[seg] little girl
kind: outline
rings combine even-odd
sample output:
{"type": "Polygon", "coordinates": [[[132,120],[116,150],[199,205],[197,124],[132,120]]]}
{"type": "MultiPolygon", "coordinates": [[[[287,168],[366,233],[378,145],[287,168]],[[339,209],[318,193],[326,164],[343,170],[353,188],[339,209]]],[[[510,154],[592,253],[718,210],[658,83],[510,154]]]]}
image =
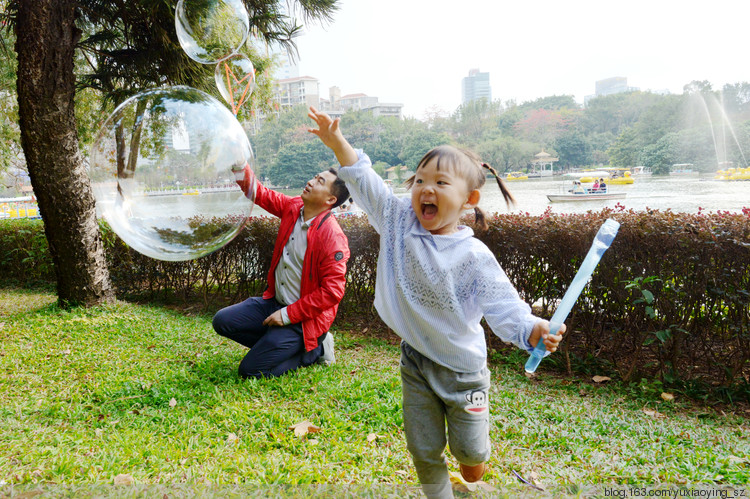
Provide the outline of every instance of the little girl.
{"type": "MultiPolygon", "coordinates": [[[[470,483],[481,479],[490,453],[489,430],[489,400],[490,376],[486,364],[486,343],[480,319],[484,316],[495,335],[530,352],[541,338],[550,352],[555,351],[565,329],[563,324],[558,335],[549,335],[549,322],[532,315],[530,308],[519,296],[490,250],[473,236],[472,229],[457,224],[465,210],[475,209],[479,224],[486,226],[483,213],[477,206],[487,169],[497,177],[496,172],[469,153],[450,146],[440,146],[429,151],[420,162],[414,176],[408,181],[412,199],[398,198],[372,168],[369,158],[361,151],[355,151],[342,135],[338,119],[334,120],[311,107],[309,115],[320,128],[308,129],[333,150],[340,164],[339,177],[345,181],[354,200],[368,216],[369,221],[381,236],[374,304],[384,322],[402,338],[401,371],[403,394],[403,415],[407,444],[424,491],[430,497],[453,497],[445,458],[446,430],[451,452],[459,462],[462,476],[470,483]]],[[[497,179],[506,202],[514,200],[502,181],[497,179]]]]}

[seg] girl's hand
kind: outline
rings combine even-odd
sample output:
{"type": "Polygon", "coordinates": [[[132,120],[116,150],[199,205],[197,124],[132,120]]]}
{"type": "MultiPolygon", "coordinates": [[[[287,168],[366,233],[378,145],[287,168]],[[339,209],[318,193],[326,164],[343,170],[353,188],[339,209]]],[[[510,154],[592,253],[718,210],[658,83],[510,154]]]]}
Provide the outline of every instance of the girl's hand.
{"type": "Polygon", "coordinates": [[[340,118],[332,119],[327,113],[319,111],[315,108],[311,106],[309,109],[308,116],[315,121],[319,128],[318,129],[308,128],[308,132],[312,133],[319,137],[324,144],[335,151],[337,146],[340,146],[345,140],[339,128],[340,118]]]}
{"type": "Polygon", "coordinates": [[[541,320],[536,323],[533,328],[529,340],[530,344],[535,347],[540,339],[542,340],[546,347],[547,351],[555,352],[561,341],[564,333],[566,332],[566,328],[565,323],[561,325],[556,335],[549,335],[549,321],[541,320]]]}
{"type": "Polygon", "coordinates": [[[344,137],[339,127],[340,118],[334,120],[327,114],[318,110],[311,106],[309,109],[308,116],[315,121],[319,128],[318,129],[308,128],[308,132],[312,133],[319,137],[324,144],[333,150],[341,166],[350,166],[357,162],[358,156],[356,152],[344,137]]]}

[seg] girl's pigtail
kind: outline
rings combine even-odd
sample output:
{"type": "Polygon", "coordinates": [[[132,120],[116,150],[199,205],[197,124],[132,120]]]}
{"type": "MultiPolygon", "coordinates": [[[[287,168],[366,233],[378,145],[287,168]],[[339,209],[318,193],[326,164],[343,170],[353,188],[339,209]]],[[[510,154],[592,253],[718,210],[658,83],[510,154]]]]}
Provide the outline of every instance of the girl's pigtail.
{"type": "MultiPolygon", "coordinates": [[[[497,183],[505,200],[507,205],[515,204],[515,200],[502,179],[498,174],[496,170],[486,163],[481,163],[481,166],[495,176],[497,183]]],[[[475,207],[476,225],[482,230],[488,230],[485,213],[479,207],[475,207]]]]}
{"type": "Polygon", "coordinates": [[[477,206],[474,208],[475,214],[475,222],[477,229],[482,231],[486,231],[489,227],[486,221],[486,216],[483,210],[477,206]]]}
{"type": "Polygon", "coordinates": [[[405,180],[403,184],[407,189],[408,190],[412,188],[415,181],[416,174],[414,174],[406,180],[405,180]]]}
{"type": "Polygon", "coordinates": [[[502,194],[508,206],[515,205],[515,199],[508,189],[505,183],[502,179],[498,174],[496,170],[486,163],[481,163],[482,167],[490,171],[495,177],[502,194]]]}

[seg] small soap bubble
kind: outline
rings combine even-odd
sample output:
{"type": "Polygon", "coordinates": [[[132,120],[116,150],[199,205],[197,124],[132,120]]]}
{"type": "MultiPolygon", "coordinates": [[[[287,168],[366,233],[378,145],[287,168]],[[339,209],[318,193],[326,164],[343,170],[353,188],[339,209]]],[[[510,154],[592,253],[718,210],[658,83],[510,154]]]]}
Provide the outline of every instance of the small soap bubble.
{"type": "Polygon", "coordinates": [[[248,57],[240,54],[235,54],[217,63],[215,70],[215,81],[220,94],[230,106],[233,113],[237,115],[239,109],[250,97],[255,87],[255,71],[252,63],[248,57]]]}
{"type": "Polygon", "coordinates": [[[181,46],[188,56],[199,63],[208,64],[215,64],[236,52],[244,43],[248,35],[250,26],[248,14],[242,0],[179,0],[175,9],[175,25],[178,39],[181,46]]]}

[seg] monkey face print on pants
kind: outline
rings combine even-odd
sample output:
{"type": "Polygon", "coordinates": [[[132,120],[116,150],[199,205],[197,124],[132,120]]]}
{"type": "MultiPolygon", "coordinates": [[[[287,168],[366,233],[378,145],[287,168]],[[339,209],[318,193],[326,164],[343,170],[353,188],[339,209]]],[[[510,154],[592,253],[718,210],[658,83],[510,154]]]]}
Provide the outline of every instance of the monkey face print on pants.
{"type": "Polygon", "coordinates": [[[483,390],[474,390],[466,394],[466,399],[468,403],[464,408],[466,412],[475,414],[480,413],[487,411],[488,407],[488,400],[487,393],[483,390]]]}

